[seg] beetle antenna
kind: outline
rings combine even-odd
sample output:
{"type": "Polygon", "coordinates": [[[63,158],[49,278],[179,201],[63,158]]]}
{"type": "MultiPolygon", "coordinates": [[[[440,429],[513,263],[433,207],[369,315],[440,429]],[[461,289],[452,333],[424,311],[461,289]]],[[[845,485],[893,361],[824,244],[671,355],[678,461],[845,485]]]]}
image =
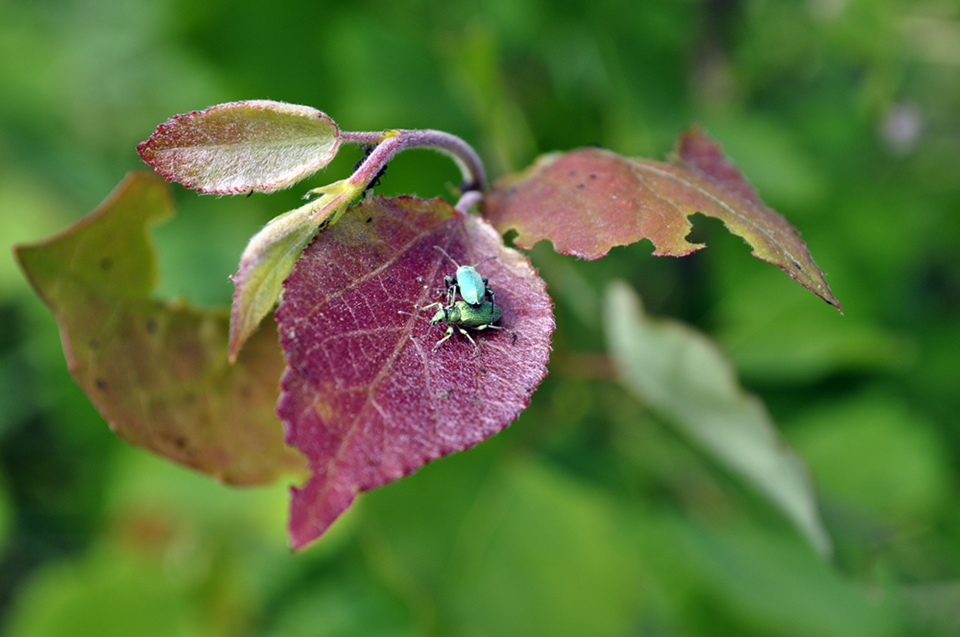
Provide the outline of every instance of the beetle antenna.
{"type": "MultiPolygon", "coordinates": [[[[439,250],[455,265],[459,268],[460,264],[455,260],[439,245],[436,245],[433,247],[439,250]]],[[[497,258],[496,254],[485,258],[469,267],[475,267],[490,260],[496,259],[497,258]]]]}
{"type": "Polygon", "coordinates": [[[434,248],[440,250],[453,264],[459,268],[460,264],[456,261],[449,255],[445,249],[438,245],[435,245],[434,248]]]}
{"type": "Polygon", "coordinates": [[[419,311],[432,308],[432,307],[437,306],[442,307],[442,304],[438,303],[433,303],[426,306],[414,306],[418,313],[412,313],[400,310],[398,310],[398,314],[410,316],[429,322],[429,320],[420,314],[419,315],[419,311]]]}
{"type": "Polygon", "coordinates": [[[491,256],[487,257],[476,263],[473,267],[475,267],[479,265],[488,261],[496,259],[497,258],[496,254],[491,256]]]}

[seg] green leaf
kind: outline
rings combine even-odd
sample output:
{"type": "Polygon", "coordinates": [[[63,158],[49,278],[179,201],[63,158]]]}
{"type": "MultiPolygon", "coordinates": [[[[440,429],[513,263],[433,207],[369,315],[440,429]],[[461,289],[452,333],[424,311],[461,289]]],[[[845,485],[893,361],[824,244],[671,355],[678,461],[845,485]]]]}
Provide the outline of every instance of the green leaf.
{"type": "Polygon", "coordinates": [[[57,319],[70,372],[117,435],[131,443],[234,484],[268,483],[282,474],[304,470],[299,454],[283,444],[281,427],[273,412],[279,392],[276,383],[285,365],[274,334],[253,339],[235,367],[227,363],[227,316],[223,312],[198,311],[177,303],[158,302],[149,298],[157,277],[153,250],[147,236],[148,223],[170,216],[172,209],[166,185],[147,172],[130,173],[95,211],[60,234],[36,244],[15,248],[21,268],[57,319]]]}
{"type": "Polygon", "coordinates": [[[137,147],[142,159],[168,180],[182,183],[185,187],[212,194],[236,194],[254,191],[268,193],[286,188],[324,168],[336,155],[340,142],[339,129],[333,120],[323,112],[309,107],[265,100],[256,100],[223,104],[177,116],[159,126],[152,136],[137,147]]]}
{"type": "Polygon", "coordinates": [[[624,527],[624,514],[619,504],[588,483],[517,455],[507,457],[485,445],[452,461],[442,461],[429,465],[416,475],[373,493],[363,509],[365,538],[370,544],[371,567],[403,584],[416,609],[442,628],[435,631],[430,623],[420,630],[422,634],[628,636],[637,621],[638,601],[644,599],[649,567],[640,559],[637,544],[624,527]],[[458,631],[443,630],[454,625],[458,631]]]}
{"type": "Polygon", "coordinates": [[[734,529],[711,527],[682,520],[666,521],[657,530],[661,535],[657,548],[674,559],[665,559],[661,554],[651,557],[658,563],[658,570],[668,578],[682,577],[685,571],[694,577],[695,592],[685,594],[694,614],[719,608],[727,615],[739,618],[738,626],[751,629],[698,632],[694,634],[729,634],[780,635],[786,637],[891,637],[901,635],[896,622],[896,607],[887,596],[868,591],[843,576],[833,565],[815,558],[797,539],[739,524],[734,529]]]}
{"type": "Polygon", "coordinates": [[[0,479],[0,552],[4,551],[13,526],[13,509],[7,489],[2,479],[0,479]]]}
{"type": "Polygon", "coordinates": [[[172,576],[169,562],[124,552],[105,550],[101,548],[77,560],[53,562],[32,573],[30,578],[19,587],[17,598],[11,608],[4,635],[8,637],[56,637],[67,635],[74,637],[193,637],[209,633],[195,602],[196,593],[182,577],[172,576]]]}
{"type": "Polygon", "coordinates": [[[831,543],[820,518],[814,493],[806,470],[797,456],[784,445],[762,403],[740,387],[728,362],[708,339],[680,323],[646,318],[637,295],[624,283],[616,283],[608,291],[605,311],[609,349],[618,366],[620,378],[629,389],[718,461],[750,482],[773,503],[783,511],[822,555],[831,553],[831,543]]]}
{"type": "Polygon", "coordinates": [[[791,424],[792,442],[801,451],[815,473],[822,493],[833,501],[900,523],[905,526],[927,524],[947,508],[953,491],[950,464],[945,451],[950,446],[947,438],[904,401],[883,393],[869,393],[809,411],[791,424]]]}
{"type": "Polygon", "coordinates": [[[276,304],[281,294],[284,281],[319,228],[334,223],[345,210],[348,203],[361,193],[362,186],[355,186],[345,179],[333,184],[310,191],[322,196],[301,207],[276,217],[251,239],[243,253],[237,274],[232,277],[235,287],[231,313],[229,351],[230,362],[234,362],[242,346],[276,304]]]}

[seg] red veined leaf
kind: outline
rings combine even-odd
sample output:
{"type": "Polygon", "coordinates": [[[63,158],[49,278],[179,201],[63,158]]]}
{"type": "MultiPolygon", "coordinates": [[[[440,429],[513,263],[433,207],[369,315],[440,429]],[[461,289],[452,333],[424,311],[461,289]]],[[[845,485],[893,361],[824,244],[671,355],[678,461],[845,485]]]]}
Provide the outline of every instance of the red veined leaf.
{"type": "Polygon", "coordinates": [[[469,447],[505,428],[528,404],[530,396],[545,375],[554,320],[545,286],[525,256],[504,246],[499,235],[484,220],[457,212],[443,200],[372,198],[349,211],[335,226],[318,234],[285,283],[282,302],[276,314],[288,367],[283,378],[278,411],[286,426],[287,441],[307,455],[313,475],[303,487],[292,491],[290,541],[296,549],[319,537],[360,493],[407,475],[433,459],[469,447]],[[456,269],[438,247],[462,264],[480,263],[476,269],[488,279],[502,313],[497,330],[469,331],[475,345],[455,330],[451,338],[435,348],[445,329],[427,322],[437,309],[424,307],[445,300],[444,278],[456,269]]]}

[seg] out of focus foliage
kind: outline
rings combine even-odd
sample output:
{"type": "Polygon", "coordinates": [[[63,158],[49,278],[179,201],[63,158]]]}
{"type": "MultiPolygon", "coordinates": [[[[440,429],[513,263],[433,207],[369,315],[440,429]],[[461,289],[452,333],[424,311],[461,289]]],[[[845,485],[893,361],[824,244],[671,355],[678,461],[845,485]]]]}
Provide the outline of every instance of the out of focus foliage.
{"type": "MultiPolygon", "coordinates": [[[[448,130],[477,145],[492,176],[525,166],[540,152],[598,143],[622,154],[661,158],[680,129],[700,119],[770,204],[800,228],[844,307],[843,317],[763,263],[716,223],[698,217],[693,238],[710,247],[682,260],[655,259],[648,243],[615,250],[609,258],[586,264],[537,247],[533,255],[556,300],[558,325],[550,375],[519,422],[493,440],[430,465],[412,477],[365,495],[319,545],[296,557],[284,548],[285,489],[235,491],[131,449],[116,440],[67,374],[54,322],[16,270],[8,248],[0,262],[0,635],[129,635],[865,635],[960,634],[960,158],[960,5],[947,1],[867,0],[578,2],[227,2],[220,0],[11,2],[0,1],[0,233],[6,245],[47,236],[92,209],[129,169],[140,167],[135,145],[172,114],[238,99],[267,98],[317,106],[350,130],[427,127],[448,130]],[[649,312],[684,319],[711,334],[732,355],[744,384],[761,397],[818,482],[826,525],[837,547],[832,563],[817,558],[782,517],[610,381],[601,317],[604,289],[619,277],[639,291],[649,312]]],[[[177,188],[178,217],[154,231],[161,250],[162,295],[208,305],[229,303],[229,281],[245,242],[269,217],[297,206],[296,193],[230,199],[204,198],[177,188]]],[[[378,192],[445,196],[458,180],[456,167],[439,155],[414,151],[393,161],[378,192]]],[[[316,184],[344,176],[356,158],[344,151],[316,184]]]]}

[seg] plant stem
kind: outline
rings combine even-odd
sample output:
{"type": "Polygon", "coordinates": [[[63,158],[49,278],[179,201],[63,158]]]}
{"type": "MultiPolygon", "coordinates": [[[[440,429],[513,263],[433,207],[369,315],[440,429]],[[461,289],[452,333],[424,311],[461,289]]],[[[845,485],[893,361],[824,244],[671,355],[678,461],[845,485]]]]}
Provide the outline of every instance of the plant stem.
{"type": "Polygon", "coordinates": [[[460,186],[461,192],[484,191],[487,187],[485,172],[482,162],[471,146],[458,137],[442,131],[428,130],[395,130],[383,132],[341,132],[341,141],[362,144],[378,144],[375,148],[349,179],[351,183],[365,187],[389,161],[398,153],[411,148],[430,148],[450,156],[460,169],[465,182],[460,186]]]}

